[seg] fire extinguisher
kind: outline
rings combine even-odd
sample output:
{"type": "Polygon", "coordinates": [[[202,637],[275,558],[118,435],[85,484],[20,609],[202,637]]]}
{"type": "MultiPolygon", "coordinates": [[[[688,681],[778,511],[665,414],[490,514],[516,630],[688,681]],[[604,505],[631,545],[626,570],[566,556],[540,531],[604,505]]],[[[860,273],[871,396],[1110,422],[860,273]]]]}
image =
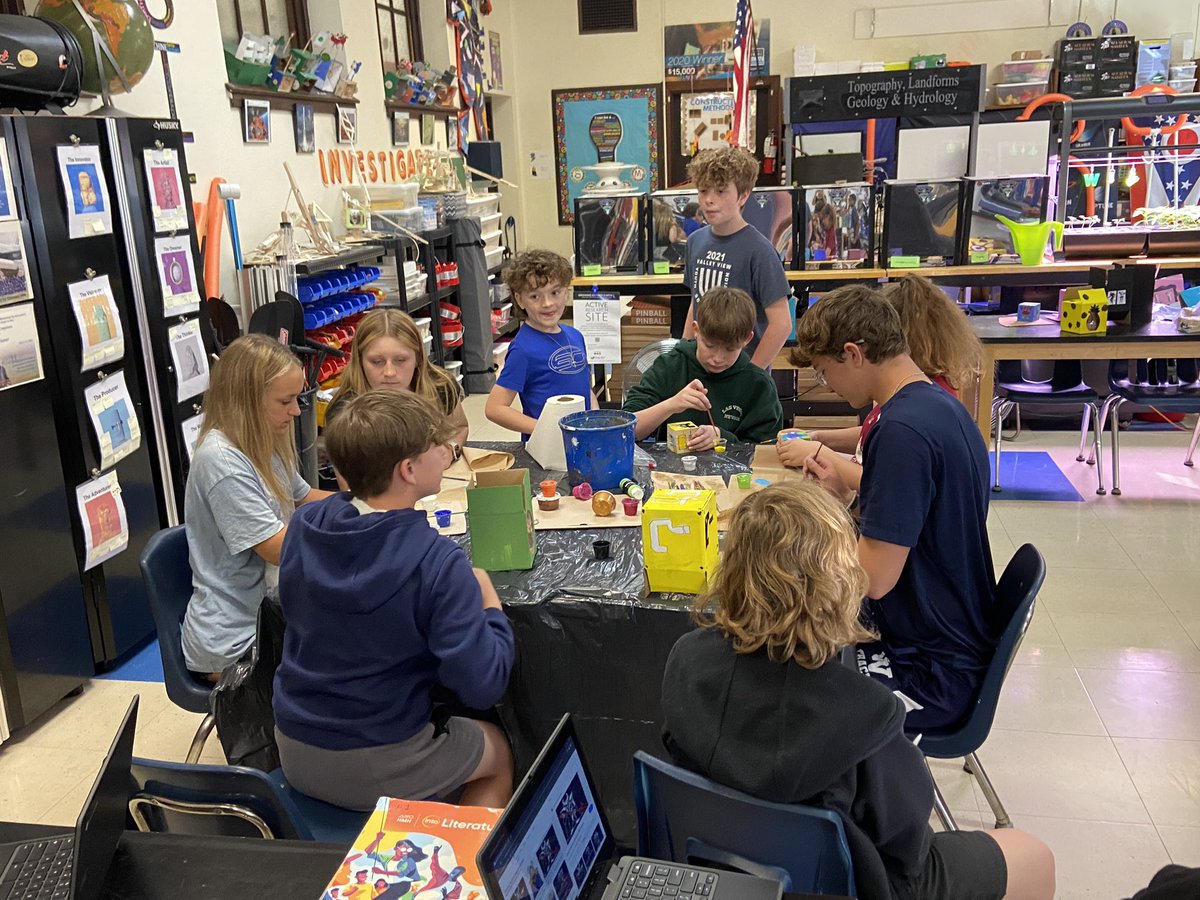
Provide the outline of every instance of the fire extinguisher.
{"type": "Polygon", "coordinates": [[[763,154],[763,173],[768,175],[773,174],[775,170],[777,151],[777,145],[775,132],[772,128],[764,139],[762,152],[763,154]]]}

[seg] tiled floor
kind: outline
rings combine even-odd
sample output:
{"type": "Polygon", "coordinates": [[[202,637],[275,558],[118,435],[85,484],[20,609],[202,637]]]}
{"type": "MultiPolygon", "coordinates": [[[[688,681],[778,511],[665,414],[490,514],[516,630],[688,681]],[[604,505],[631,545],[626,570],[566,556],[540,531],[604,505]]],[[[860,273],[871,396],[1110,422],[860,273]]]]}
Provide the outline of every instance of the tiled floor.
{"type": "MultiPolygon", "coordinates": [[[[988,527],[998,567],[1025,541],[1037,545],[1048,561],[1049,575],[1030,631],[1008,678],[991,737],[979,753],[1017,826],[1039,835],[1055,850],[1061,898],[1124,898],[1146,883],[1168,861],[1200,867],[1200,471],[1182,466],[1188,436],[1177,433],[1138,433],[1123,436],[1123,497],[1096,497],[1093,470],[1074,461],[1076,437],[1066,433],[1026,433],[1010,449],[1048,451],[1084,497],[1086,503],[994,502],[988,527]]],[[[125,704],[134,692],[142,696],[135,752],[181,761],[199,718],[173,708],[161,685],[93,680],[78,698],[65,701],[45,720],[0,749],[0,819],[66,824],[73,821],[125,704]]],[[[957,763],[934,762],[934,772],[962,826],[987,827],[992,823],[985,798],[957,763]]],[[[481,397],[467,401],[475,440],[498,440],[509,435],[483,422],[481,397]]],[[[221,761],[216,739],[205,748],[204,761],[221,761]]]]}

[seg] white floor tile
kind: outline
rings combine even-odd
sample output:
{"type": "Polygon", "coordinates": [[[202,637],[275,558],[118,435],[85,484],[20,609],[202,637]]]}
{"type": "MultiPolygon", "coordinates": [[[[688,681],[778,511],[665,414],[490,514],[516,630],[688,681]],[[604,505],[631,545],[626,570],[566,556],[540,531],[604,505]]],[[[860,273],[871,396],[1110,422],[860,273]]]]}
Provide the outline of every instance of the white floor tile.
{"type": "Polygon", "coordinates": [[[1190,867],[1200,867],[1200,827],[1187,827],[1158,825],[1157,829],[1173,863],[1190,867]]]}
{"type": "Polygon", "coordinates": [[[1164,825],[1200,827],[1200,742],[1118,738],[1114,738],[1114,743],[1155,824],[1164,825]]]}
{"type": "Polygon", "coordinates": [[[1154,826],[1036,816],[1023,816],[1013,824],[1039,837],[1050,847],[1055,856],[1057,881],[1056,900],[1113,900],[1129,896],[1146,885],[1157,870],[1171,861],[1154,826]]]}
{"type": "Polygon", "coordinates": [[[1162,740],[1200,741],[1200,674],[1158,671],[1080,669],[1080,676],[1109,734],[1114,737],[1128,737],[1162,740]]]}
{"type": "Polygon", "coordinates": [[[993,727],[1008,730],[1103,736],[1107,733],[1074,667],[1015,665],[1009,670],[1000,698],[993,727]]]}
{"type": "Polygon", "coordinates": [[[1170,612],[1112,615],[1061,613],[1051,610],[1051,618],[1075,665],[1080,668],[1123,670],[1147,670],[1173,672],[1200,672],[1200,650],[1170,612]]]}
{"type": "Polygon", "coordinates": [[[1156,614],[1165,615],[1170,611],[1142,572],[1135,569],[1117,571],[1087,567],[1071,567],[1054,565],[1048,567],[1046,581],[1039,595],[1039,602],[1045,604],[1052,616],[1076,614],[1091,616],[1102,614],[1129,615],[1156,614]]]}

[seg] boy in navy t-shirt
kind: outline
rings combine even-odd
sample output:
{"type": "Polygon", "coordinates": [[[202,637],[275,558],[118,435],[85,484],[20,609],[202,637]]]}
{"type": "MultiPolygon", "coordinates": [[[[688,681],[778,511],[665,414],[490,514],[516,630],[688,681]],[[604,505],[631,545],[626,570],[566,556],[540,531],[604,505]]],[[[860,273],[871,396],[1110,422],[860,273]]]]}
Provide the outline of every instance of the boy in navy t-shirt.
{"type": "Polygon", "coordinates": [[[897,312],[877,291],[857,284],[832,291],[804,313],[797,330],[798,354],[810,362],[820,380],[857,408],[878,402],[881,416],[866,441],[860,497],[848,488],[831,461],[809,456],[804,468],[848,504],[861,507],[859,559],[869,577],[867,609],[881,640],[858,647],[859,669],[899,692],[910,706],[905,728],[910,731],[955,725],[964,717],[981,683],[1005,622],[995,621],[996,582],[986,527],[989,495],[989,462],[986,447],[974,422],[960,402],[930,381],[910,358],[897,312]]]}
{"type": "Polygon", "coordinates": [[[521,434],[524,441],[531,434],[547,400],[553,396],[574,394],[584,397],[589,409],[599,406],[591,392],[591,380],[584,339],[577,330],[560,322],[564,310],[572,276],[571,264],[558,254],[544,250],[528,250],[518,254],[502,274],[516,305],[526,318],[508,349],[503,367],[485,405],[485,415],[490,421],[521,434]],[[519,396],[522,409],[514,409],[512,403],[519,396]]]}
{"type": "Polygon", "coordinates": [[[689,233],[684,281],[692,296],[683,333],[684,339],[695,338],[695,313],[701,300],[713,287],[737,288],[747,293],[756,305],[754,336],[746,349],[753,363],[761,369],[768,369],[790,334],[793,325],[788,302],[789,286],[780,258],[771,242],[743,218],[742,211],[758,176],[758,160],[746,148],[725,147],[700,152],[688,165],[688,177],[695,183],[707,225],[689,233]]]}

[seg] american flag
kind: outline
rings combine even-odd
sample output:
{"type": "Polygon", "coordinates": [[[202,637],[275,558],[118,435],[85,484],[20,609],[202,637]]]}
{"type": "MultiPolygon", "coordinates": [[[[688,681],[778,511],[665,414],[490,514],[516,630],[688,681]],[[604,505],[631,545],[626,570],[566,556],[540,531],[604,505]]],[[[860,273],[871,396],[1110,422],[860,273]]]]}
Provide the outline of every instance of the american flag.
{"type": "Polygon", "coordinates": [[[730,142],[734,145],[746,147],[749,143],[749,84],[754,52],[754,23],[750,0],[738,0],[735,27],[733,49],[733,88],[734,98],[733,117],[730,142]]]}

